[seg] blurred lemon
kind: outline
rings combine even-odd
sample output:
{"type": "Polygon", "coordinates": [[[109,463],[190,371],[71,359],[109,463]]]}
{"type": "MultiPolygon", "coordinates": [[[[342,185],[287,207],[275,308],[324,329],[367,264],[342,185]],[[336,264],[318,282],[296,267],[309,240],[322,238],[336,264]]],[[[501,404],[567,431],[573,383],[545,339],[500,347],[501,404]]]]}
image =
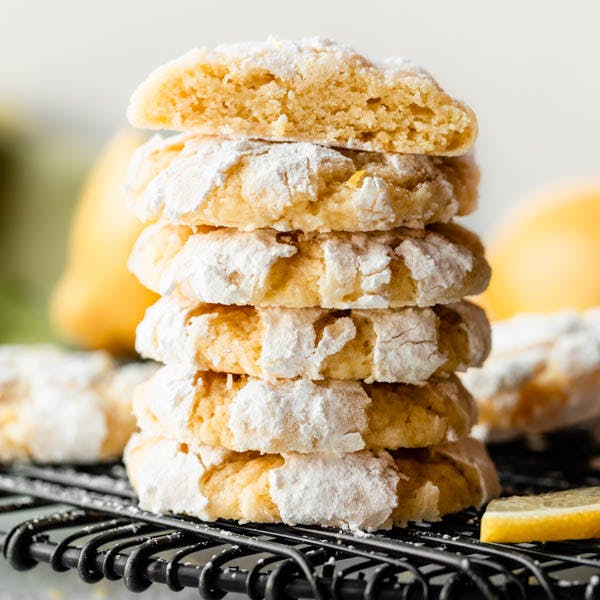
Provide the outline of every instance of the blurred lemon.
{"type": "Polygon", "coordinates": [[[534,199],[510,214],[504,225],[493,236],[488,247],[488,256],[493,272],[489,289],[480,297],[493,319],[506,318],[520,312],[549,312],[565,308],[582,309],[600,305],[600,182],[560,188],[534,199]]]}
{"type": "Polygon", "coordinates": [[[126,263],[134,242],[143,227],[128,210],[122,188],[130,158],[135,150],[143,141],[143,136],[127,131],[118,133],[107,145],[90,174],[82,193],[73,221],[66,269],[54,292],[51,303],[51,319],[61,334],[71,341],[86,348],[103,348],[115,354],[129,354],[134,352],[135,327],[142,318],[145,310],[157,297],[142,286],[127,269],[126,263]]]}

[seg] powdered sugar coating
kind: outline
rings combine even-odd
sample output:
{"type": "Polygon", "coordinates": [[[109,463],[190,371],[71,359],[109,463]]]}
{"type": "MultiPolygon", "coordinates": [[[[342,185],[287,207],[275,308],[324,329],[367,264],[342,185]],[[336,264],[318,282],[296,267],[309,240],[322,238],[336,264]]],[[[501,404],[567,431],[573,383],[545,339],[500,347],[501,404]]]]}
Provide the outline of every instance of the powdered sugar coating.
{"type": "Polygon", "coordinates": [[[438,337],[437,318],[432,309],[418,310],[409,308],[401,312],[377,311],[359,311],[358,313],[372,322],[376,338],[373,354],[373,378],[379,381],[397,381],[400,379],[408,383],[421,384],[447,360],[438,350],[438,337]]]}
{"type": "Polygon", "coordinates": [[[282,449],[301,453],[320,452],[337,454],[358,451],[366,446],[361,434],[368,425],[365,409],[372,401],[358,382],[329,380],[326,384],[318,384],[308,379],[284,380],[271,383],[256,379],[248,382],[236,395],[229,410],[229,428],[233,434],[236,450],[258,450],[262,452],[273,452],[273,440],[282,449]]]}
{"type": "Polygon", "coordinates": [[[34,384],[31,389],[30,401],[24,406],[21,417],[24,430],[24,438],[28,440],[28,447],[30,455],[37,460],[54,463],[61,462],[94,462],[100,455],[102,444],[108,434],[106,417],[101,396],[94,391],[68,390],[52,387],[45,390],[34,384]]]}
{"type": "Polygon", "coordinates": [[[345,179],[354,173],[353,162],[340,152],[328,147],[302,142],[276,144],[259,141],[217,139],[184,134],[164,139],[157,135],[137,150],[130,166],[126,187],[130,192],[130,201],[135,212],[142,221],[153,220],[161,216],[173,222],[188,222],[184,217],[202,208],[210,194],[223,185],[232,169],[240,164],[244,158],[249,159],[249,164],[243,171],[241,186],[244,197],[254,204],[271,212],[275,222],[286,207],[291,206],[298,198],[318,201],[319,179],[324,174],[345,179]],[[157,152],[173,151],[180,146],[184,146],[177,156],[144,187],[147,175],[144,166],[149,156],[157,152]]]}
{"type": "Polygon", "coordinates": [[[181,432],[187,429],[194,405],[196,392],[194,387],[203,385],[202,377],[196,378],[196,370],[186,365],[175,364],[160,368],[146,386],[141,386],[136,392],[134,399],[134,413],[137,419],[139,428],[146,433],[162,433],[167,437],[180,440],[189,443],[193,441],[188,438],[182,439],[181,432]],[[137,406],[139,398],[143,398],[146,410],[139,410],[137,406]]]}
{"type": "Polygon", "coordinates": [[[391,457],[386,451],[376,453],[363,451],[339,456],[327,455],[308,455],[284,454],[284,465],[269,472],[270,493],[279,510],[283,522],[294,525],[299,523],[369,531],[391,527],[391,515],[398,502],[396,488],[400,476],[391,457]]]}
{"type": "Polygon", "coordinates": [[[274,230],[259,230],[249,235],[236,231],[214,230],[201,235],[191,235],[183,247],[174,259],[166,268],[160,280],[159,292],[164,295],[176,289],[185,296],[199,298],[208,303],[242,304],[250,303],[255,294],[260,292],[268,276],[269,270],[279,259],[293,256],[297,251],[293,245],[278,242],[274,230]]]}
{"type": "Polygon", "coordinates": [[[376,229],[387,229],[396,222],[394,211],[386,182],[382,178],[378,177],[366,176],[362,181],[358,192],[355,197],[354,204],[356,211],[360,214],[359,223],[363,230],[376,229]]]}
{"type": "Polygon", "coordinates": [[[161,279],[171,263],[182,248],[189,236],[189,231],[187,227],[165,226],[159,222],[145,228],[136,241],[128,260],[128,270],[135,275],[145,287],[158,291],[163,286],[161,279]]]}
{"type": "Polygon", "coordinates": [[[143,320],[137,325],[135,347],[137,352],[143,357],[148,358],[152,357],[159,362],[191,364],[195,358],[192,336],[188,332],[188,327],[195,304],[178,300],[174,298],[162,297],[154,304],[147,308],[143,320]]]}
{"type": "Polygon", "coordinates": [[[212,52],[240,59],[240,69],[249,65],[266,68],[282,79],[290,78],[307,63],[314,59],[315,53],[333,53],[337,61],[341,63],[351,60],[356,60],[366,66],[373,66],[377,65],[384,69],[389,69],[390,73],[409,73],[423,77],[431,77],[423,68],[406,58],[400,57],[386,60],[380,63],[371,62],[359,54],[350,46],[327,38],[319,37],[302,38],[296,41],[279,39],[271,35],[267,40],[217,45],[212,52]]]}
{"type": "Polygon", "coordinates": [[[425,306],[432,303],[438,298],[441,290],[449,289],[460,284],[464,276],[474,268],[473,256],[471,252],[450,242],[442,236],[432,232],[426,238],[410,238],[402,241],[395,250],[396,254],[402,256],[417,285],[416,302],[419,306],[425,306]]]}
{"type": "Polygon", "coordinates": [[[325,327],[319,341],[314,327],[317,320],[326,314],[325,309],[290,309],[278,307],[257,308],[264,328],[264,339],[261,352],[260,366],[267,377],[295,377],[300,375],[313,379],[322,379],[321,369],[325,360],[341,350],[356,334],[356,328],[351,318],[342,318],[325,327]]]}
{"type": "MultiPolygon", "coordinates": [[[[142,455],[141,464],[136,465],[135,470],[127,469],[135,486],[139,499],[140,508],[159,514],[170,512],[193,515],[206,519],[214,518],[208,510],[209,500],[202,494],[199,483],[207,469],[197,453],[183,451],[180,443],[162,437],[158,443],[147,444],[142,455]]],[[[129,468],[127,457],[133,448],[145,442],[142,434],[134,434],[125,451],[126,464],[129,468]]]]}
{"type": "Polygon", "coordinates": [[[391,249],[379,240],[356,234],[345,238],[331,238],[323,240],[324,274],[319,283],[321,297],[330,298],[330,305],[337,308],[384,308],[388,306],[387,292],[391,277],[391,249]],[[356,300],[346,300],[355,293],[358,279],[362,294],[356,300]]]}
{"type": "Polygon", "coordinates": [[[216,466],[218,466],[227,461],[235,453],[223,447],[204,445],[199,445],[197,446],[192,446],[192,450],[197,453],[206,469],[210,469],[216,466]]]}
{"type": "MultiPolygon", "coordinates": [[[[151,181],[144,194],[144,204],[135,212],[142,221],[155,220],[160,214],[159,209],[164,206],[163,213],[164,217],[175,222],[184,215],[199,209],[211,191],[224,183],[227,171],[237,164],[243,156],[250,154],[254,151],[252,142],[231,140],[213,144],[200,144],[195,153],[187,155],[176,161],[151,181]]],[[[149,150],[153,150],[158,141],[153,137],[149,150]]],[[[130,182],[127,187],[133,186],[135,182],[130,182]]]]}

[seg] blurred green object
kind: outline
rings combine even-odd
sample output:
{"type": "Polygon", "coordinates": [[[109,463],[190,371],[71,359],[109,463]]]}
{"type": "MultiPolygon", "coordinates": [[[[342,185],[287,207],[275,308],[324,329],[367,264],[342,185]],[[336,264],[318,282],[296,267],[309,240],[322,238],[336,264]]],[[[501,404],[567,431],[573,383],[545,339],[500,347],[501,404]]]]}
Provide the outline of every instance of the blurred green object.
{"type": "Polygon", "coordinates": [[[47,302],[53,284],[61,272],[65,258],[70,215],[77,198],[81,184],[93,157],[93,144],[81,139],[76,139],[60,128],[44,126],[0,105],[0,343],[50,341],[55,339],[47,318],[47,302]]]}

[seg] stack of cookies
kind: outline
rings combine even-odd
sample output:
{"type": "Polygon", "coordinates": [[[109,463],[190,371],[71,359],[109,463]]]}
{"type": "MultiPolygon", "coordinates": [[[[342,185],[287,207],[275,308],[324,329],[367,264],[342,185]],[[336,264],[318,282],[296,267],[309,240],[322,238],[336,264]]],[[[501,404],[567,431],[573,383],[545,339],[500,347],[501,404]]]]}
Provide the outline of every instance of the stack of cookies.
{"type": "Polygon", "coordinates": [[[500,489],[494,468],[481,444],[467,436],[477,417],[473,400],[453,373],[482,363],[489,350],[489,328],[484,312],[461,298],[484,290],[490,275],[478,237],[450,221],[475,209],[479,171],[467,153],[476,136],[476,120],[469,109],[446,94],[427,73],[400,59],[376,65],[347,47],[323,40],[270,41],[195,50],[153,72],[134,94],[129,111],[130,122],[139,127],[182,131],[177,137],[156,137],[140,148],[131,165],[127,187],[133,211],[148,225],[134,247],[129,266],[143,284],[163,296],[147,313],[137,332],[137,351],[166,365],[136,391],[134,403],[140,431],[130,442],[125,455],[129,475],[144,508],[157,512],[174,511],[205,519],[230,518],[245,521],[298,523],[371,530],[439,516],[488,501],[500,489]]]}

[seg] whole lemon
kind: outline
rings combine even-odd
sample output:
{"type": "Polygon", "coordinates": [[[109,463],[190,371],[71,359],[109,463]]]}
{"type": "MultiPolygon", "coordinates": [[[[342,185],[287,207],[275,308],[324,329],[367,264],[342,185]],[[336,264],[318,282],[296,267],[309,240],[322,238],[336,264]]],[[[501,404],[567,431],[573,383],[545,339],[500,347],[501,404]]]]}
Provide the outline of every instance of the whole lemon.
{"type": "Polygon", "coordinates": [[[143,227],[128,210],[125,195],[122,189],[130,159],[134,151],[145,139],[139,134],[127,130],[115,135],[104,149],[91,172],[82,192],[73,220],[66,268],[54,291],[51,303],[51,317],[55,326],[66,339],[85,348],[105,349],[115,354],[130,354],[134,352],[135,329],[147,307],[157,299],[156,295],[144,288],[127,269],[127,260],[134,243],[143,227]]]}
{"type": "Polygon", "coordinates": [[[564,186],[545,193],[520,206],[510,214],[504,223],[492,236],[488,249],[488,258],[492,267],[492,277],[489,289],[480,298],[494,320],[506,318],[520,312],[550,312],[564,308],[583,309],[600,305],[600,181],[596,182],[564,186]]]}

